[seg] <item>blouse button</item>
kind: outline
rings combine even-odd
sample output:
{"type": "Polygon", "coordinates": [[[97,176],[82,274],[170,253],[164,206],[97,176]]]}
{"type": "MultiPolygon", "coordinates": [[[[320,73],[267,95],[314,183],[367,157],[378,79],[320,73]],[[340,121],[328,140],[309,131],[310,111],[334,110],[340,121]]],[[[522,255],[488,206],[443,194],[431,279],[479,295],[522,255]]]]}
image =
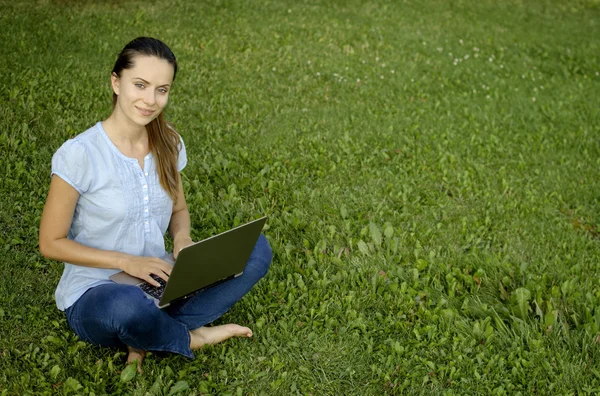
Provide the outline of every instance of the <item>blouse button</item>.
{"type": "Polygon", "coordinates": [[[145,172],[145,176],[148,176],[148,172],[145,172]]]}

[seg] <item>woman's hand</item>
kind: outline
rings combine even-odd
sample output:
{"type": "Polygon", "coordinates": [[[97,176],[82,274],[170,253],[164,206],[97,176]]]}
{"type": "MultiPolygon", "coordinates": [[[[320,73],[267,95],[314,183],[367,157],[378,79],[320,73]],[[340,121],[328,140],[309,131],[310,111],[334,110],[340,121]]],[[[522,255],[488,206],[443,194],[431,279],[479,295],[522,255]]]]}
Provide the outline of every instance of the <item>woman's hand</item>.
{"type": "Polygon", "coordinates": [[[144,280],[150,284],[157,287],[161,285],[156,281],[149,275],[153,274],[167,281],[171,272],[172,266],[159,258],[139,256],[127,256],[123,261],[120,267],[123,271],[130,275],[144,280]]]}
{"type": "Polygon", "coordinates": [[[189,235],[181,236],[178,235],[174,240],[174,246],[173,255],[175,259],[176,259],[180,251],[185,247],[190,245],[194,243],[190,236],[189,235]]]}

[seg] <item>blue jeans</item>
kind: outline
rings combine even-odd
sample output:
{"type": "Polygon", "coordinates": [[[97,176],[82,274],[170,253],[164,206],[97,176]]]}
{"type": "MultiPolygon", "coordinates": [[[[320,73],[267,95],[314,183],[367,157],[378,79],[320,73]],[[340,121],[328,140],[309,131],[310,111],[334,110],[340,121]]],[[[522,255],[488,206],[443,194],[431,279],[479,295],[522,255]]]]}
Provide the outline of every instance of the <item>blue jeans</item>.
{"type": "Polygon", "coordinates": [[[139,287],[112,283],[98,286],[90,289],[65,311],[69,325],[81,339],[99,346],[116,347],[129,346],[137,349],[178,353],[189,358],[195,357],[190,348],[190,330],[203,326],[214,321],[230,309],[233,304],[239,300],[267,273],[272,257],[272,252],[266,237],[261,234],[242,275],[238,277],[196,294],[187,299],[177,301],[165,309],[159,309],[151,299],[147,298],[145,294],[139,287]]]}

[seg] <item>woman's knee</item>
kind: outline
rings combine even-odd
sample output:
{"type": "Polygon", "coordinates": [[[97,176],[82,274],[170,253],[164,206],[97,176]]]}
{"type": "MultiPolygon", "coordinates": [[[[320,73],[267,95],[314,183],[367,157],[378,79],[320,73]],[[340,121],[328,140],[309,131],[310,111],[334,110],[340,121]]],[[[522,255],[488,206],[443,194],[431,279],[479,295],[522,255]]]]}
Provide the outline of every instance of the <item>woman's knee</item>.
{"type": "Polygon", "coordinates": [[[69,324],[81,338],[96,345],[113,346],[120,344],[119,338],[122,333],[128,329],[147,325],[147,321],[153,318],[154,303],[147,299],[139,287],[128,285],[106,284],[91,289],[80,298],[73,307],[69,307],[69,324]]]}
{"type": "Polygon", "coordinates": [[[272,261],[272,250],[268,241],[264,234],[260,234],[252,255],[252,261],[260,277],[264,277],[268,271],[269,268],[272,261]]]}

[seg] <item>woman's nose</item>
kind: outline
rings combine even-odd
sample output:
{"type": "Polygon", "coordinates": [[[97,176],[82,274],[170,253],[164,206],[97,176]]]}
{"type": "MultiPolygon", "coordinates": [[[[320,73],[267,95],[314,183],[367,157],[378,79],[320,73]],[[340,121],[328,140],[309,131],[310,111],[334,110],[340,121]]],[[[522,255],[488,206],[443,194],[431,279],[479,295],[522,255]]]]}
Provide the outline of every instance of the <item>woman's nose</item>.
{"type": "Polygon", "coordinates": [[[154,90],[148,90],[145,95],[144,98],[144,102],[149,105],[154,105],[155,103],[155,94],[154,90]]]}

